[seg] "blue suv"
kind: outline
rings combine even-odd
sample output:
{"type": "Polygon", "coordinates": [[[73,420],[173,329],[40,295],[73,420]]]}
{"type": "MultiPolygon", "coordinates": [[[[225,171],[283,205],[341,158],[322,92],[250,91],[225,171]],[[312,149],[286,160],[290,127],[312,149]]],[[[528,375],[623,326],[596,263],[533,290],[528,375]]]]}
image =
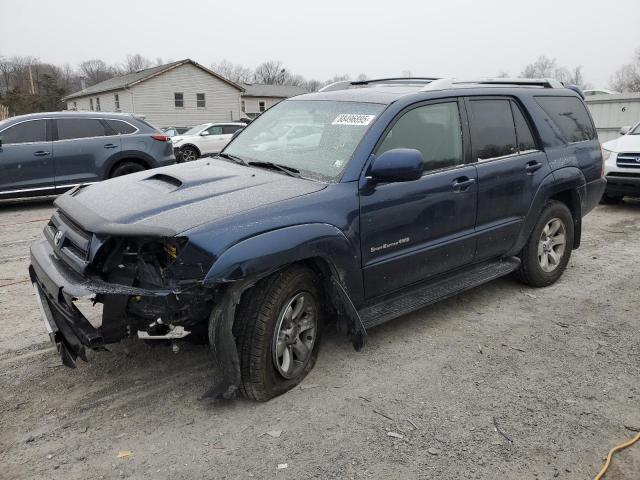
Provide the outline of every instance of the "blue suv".
{"type": "Polygon", "coordinates": [[[32,114],[10,118],[0,123],[0,199],[60,194],[79,184],[91,183],[126,174],[175,163],[175,159],[170,138],[140,118],[127,114],[91,112],[57,112],[32,114]]]}
{"type": "Polygon", "coordinates": [[[229,397],[237,392],[255,401],[265,401],[296,386],[314,365],[323,331],[332,320],[346,332],[357,351],[364,346],[369,328],[509,273],[532,287],[545,287],[557,281],[581,240],[582,218],[598,204],[605,187],[602,156],[594,125],[578,91],[551,80],[495,80],[464,82],[445,79],[387,79],[337,83],[319,92],[287,99],[265,112],[238,135],[218,156],[76,188],[55,200],[56,209],[41,238],[32,245],[30,273],[49,333],[66,365],[75,366],[76,359],[126,337],[169,343],[184,339],[203,339],[209,342],[215,360],[214,381],[208,395],[229,397]],[[100,308],[101,322],[87,321],[100,308]]]}

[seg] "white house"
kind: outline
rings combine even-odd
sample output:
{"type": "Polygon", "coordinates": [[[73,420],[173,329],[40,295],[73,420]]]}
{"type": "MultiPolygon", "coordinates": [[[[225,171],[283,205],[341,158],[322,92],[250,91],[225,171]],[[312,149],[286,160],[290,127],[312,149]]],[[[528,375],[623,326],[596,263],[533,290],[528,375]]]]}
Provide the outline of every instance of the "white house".
{"type": "Polygon", "coordinates": [[[245,91],[242,95],[242,108],[243,116],[250,118],[254,118],[271,107],[284,99],[301,94],[308,93],[303,87],[284,85],[246,84],[241,84],[245,91]]]}
{"type": "Polygon", "coordinates": [[[247,116],[241,113],[241,96],[244,88],[189,59],[175,62],[116,77],[91,86],[64,98],[69,110],[88,110],[137,113],[144,116],[147,121],[157,127],[176,126],[193,126],[201,123],[231,121],[247,116]]]}

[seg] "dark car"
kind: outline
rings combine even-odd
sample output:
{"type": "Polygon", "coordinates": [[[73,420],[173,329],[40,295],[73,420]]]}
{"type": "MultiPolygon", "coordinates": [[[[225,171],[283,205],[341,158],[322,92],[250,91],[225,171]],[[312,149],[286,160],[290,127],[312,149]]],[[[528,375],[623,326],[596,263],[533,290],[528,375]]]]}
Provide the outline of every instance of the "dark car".
{"type": "Polygon", "coordinates": [[[524,283],[536,287],[552,285],[562,274],[573,250],[580,245],[583,217],[598,203],[606,184],[602,174],[602,156],[594,125],[579,94],[552,80],[504,80],[465,82],[424,79],[388,80],[344,83],[284,101],[265,112],[232,141],[219,156],[77,188],[56,200],[57,208],[43,234],[31,247],[31,275],[49,332],[66,365],[74,366],[77,357],[129,336],[168,342],[184,338],[207,338],[217,365],[215,382],[208,394],[230,396],[237,390],[248,398],[263,401],[282,393],[299,383],[314,365],[323,328],[334,319],[359,350],[365,343],[367,329],[511,272],[524,283]],[[102,307],[101,323],[90,323],[80,310],[88,301],[102,307]],[[290,134],[295,125],[316,125],[321,135],[299,139],[290,134]]]}
{"type": "Polygon", "coordinates": [[[148,169],[175,163],[175,158],[169,137],[139,118],[129,114],[90,112],[55,112],[25,115],[10,118],[0,123],[0,198],[15,198],[58,194],[80,184],[90,183],[148,169]]]}

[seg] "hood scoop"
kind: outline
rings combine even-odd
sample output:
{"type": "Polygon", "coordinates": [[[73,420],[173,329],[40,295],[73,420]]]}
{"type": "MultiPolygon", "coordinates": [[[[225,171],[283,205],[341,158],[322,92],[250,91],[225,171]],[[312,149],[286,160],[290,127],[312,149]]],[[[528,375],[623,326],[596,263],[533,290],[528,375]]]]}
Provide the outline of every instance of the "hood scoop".
{"type": "Polygon", "coordinates": [[[149,177],[144,180],[144,183],[153,187],[155,187],[168,192],[174,191],[182,186],[183,182],[178,178],[167,174],[161,173],[157,173],[149,177]]]}

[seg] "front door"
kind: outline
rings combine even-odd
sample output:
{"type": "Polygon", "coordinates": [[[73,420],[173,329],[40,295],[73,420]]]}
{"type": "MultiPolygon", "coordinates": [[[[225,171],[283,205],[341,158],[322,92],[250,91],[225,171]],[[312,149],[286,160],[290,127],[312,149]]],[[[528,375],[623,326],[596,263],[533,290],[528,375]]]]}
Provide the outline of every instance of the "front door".
{"type": "Polygon", "coordinates": [[[55,166],[56,188],[60,190],[64,190],[74,185],[102,180],[100,173],[103,166],[108,159],[120,152],[121,146],[120,136],[114,134],[104,121],[91,118],[57,118],[56,122],[57,126],[57,140],[53,145],[53,150],[55,166]]]}
{"type": "Polygon", "coordinates": [[[550,170],[545,153],[537,147],[532,131],[519,106],[514,100],[503,98],[468,98],[467,105],[473,149],[473,159],[477,161],[478,181],[478,206],[476,228],[478,239],[476,261],[498,257],[506,253],[513,247],[522,228],[522,224],[542,180],[549,174],[550,170]]]}
{"type": "Polygon", "coordinates": [[[475,250],[474,228],[476,213],[477,174],[475,166],[465,164],[459,103],[453,99],[414,107],[402,113],[377,148],[375,155],[394,148],[410,148],[419,150],[424,157],[423,177],[415,181],[381,184],[360,191],[360,227],[365,295],[369,298],[392,291],[472,262],[475,250]]]}
{"type": "Polygon", "coordinates": [[[0,195],[17,196],[44,195],[54,191],[54,169],[52,153],[52,145],[50,133],[50,121],[42,119],[24,121],[9,127],[0,132],[0,139],[2,143],[0,147],[0,195]]]}
{"type": "Polygon", "coordinates": [[[224,146],[228,143],[228,138],[230,139],[231,135],[224,135],[223,125],[214,125],[205,130],[207,135],[202,136],[201,147],[201,153],[204,154],[217,153],[221,151],[224,146]]]}

